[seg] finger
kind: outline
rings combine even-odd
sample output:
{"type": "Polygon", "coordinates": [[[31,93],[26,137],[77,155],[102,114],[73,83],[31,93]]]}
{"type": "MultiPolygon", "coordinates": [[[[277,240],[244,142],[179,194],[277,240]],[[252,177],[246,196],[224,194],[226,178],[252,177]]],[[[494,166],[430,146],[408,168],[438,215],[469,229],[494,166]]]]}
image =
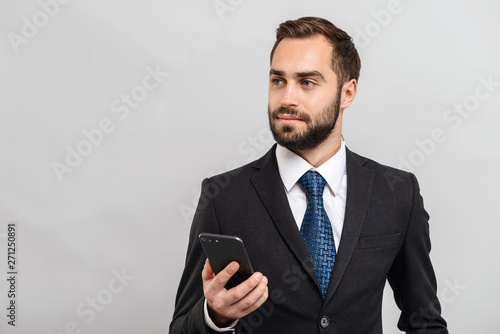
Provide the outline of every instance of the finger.
{"type": "Polygon", "coordinates": [[[214,273],[209,260],[207,257],[205,264],[206,268],[207,268],[207,272],[209,276],[215,276],[215,273],[214,273]]]}
{"type": "Polygon", "coordinates": [[[248,314],[254,311],[264,304],[268,298],[269,294],[268,287],[266,286],[264,293],[249,307],[248,308],[243,310],[242,312],[243,312],[246,314],[248,314]]]}
{"type": "Polygon", "coordinates": [[[206,259],[204,267],[202,273],[202,279],[203,281],[207,281],[211,279],[215,276],[211,267],[210,263],[208,259],[206,259]]]}
{"type": "Polygon", "coordinates": [[[239,268],[239,264],[237,262],[233,261],[228,265],[221,271],[216,275],[212,285],[212,289],[214,293],[216,293],[221,290],[225,289],[225,286],[231,277],[237,272],[239,268]]]}
{"type": "Polygon", "coordinates": [[[264,276],[260,272],[256,272],[246,280],[235,287],[229,290],[230,299],[232,303],[236,303],[250,293],[262,280],[264,276]]]}
{"type": "Polygon", "coordinates": [[[264,277],[261,281],[253,290],[237,303],[232,305],[241,310],[240,317],[242,317],[256,310],[266,301],[268,297],[268,293],[267,278],[264,277]]]}
{"type": "Polygon", "coordinates": [[[254,305],[255,307],[256,308],[251,311],[252,312],[256,309],[260,307],[268,298],[269,294],[268,286],[266,286],[265,291],[261,296],[256,302],[254,305]]]}

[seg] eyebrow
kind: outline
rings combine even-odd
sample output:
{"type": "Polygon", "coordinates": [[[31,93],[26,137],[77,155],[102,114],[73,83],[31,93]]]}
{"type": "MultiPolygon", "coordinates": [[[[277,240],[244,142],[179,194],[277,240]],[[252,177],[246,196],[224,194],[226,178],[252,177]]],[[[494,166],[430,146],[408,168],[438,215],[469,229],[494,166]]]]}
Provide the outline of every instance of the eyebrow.
{"type": "MultiPolygon", "coordinates": [[[[312,77],[316,77],[320,78],[324,81],[327,82],[327,81],[323,75],[318,71],[316,70],[311,70],[313,71],[300,72],[296,72],[295,75],[300,78],[312,77]]],[[[270,71],[270,75],[284,76],[284,72],[282,71],[271,69],[270,71]]]]}

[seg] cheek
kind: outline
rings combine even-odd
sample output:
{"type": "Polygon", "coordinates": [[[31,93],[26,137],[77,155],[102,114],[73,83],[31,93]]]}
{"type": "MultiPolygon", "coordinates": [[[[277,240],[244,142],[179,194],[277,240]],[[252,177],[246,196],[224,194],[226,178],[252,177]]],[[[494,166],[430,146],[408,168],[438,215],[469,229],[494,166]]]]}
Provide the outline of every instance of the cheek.
{"type": "Polygon", "coordinates": [[[330,107],[335,100],[335,96],[333,96],[330,94],[324,94],[316,96],[314,99],[311,99],[307,102],[309,102],[309,107],[314,111],[319,112],[326,109],[330,107]]]}
{"type": "Polygon", "coordinates": [[[281,99],[279,93],[271,91],[269,91],[268,97],[269,107],[273,110],[280,106],[281,104],[281,99]]]}

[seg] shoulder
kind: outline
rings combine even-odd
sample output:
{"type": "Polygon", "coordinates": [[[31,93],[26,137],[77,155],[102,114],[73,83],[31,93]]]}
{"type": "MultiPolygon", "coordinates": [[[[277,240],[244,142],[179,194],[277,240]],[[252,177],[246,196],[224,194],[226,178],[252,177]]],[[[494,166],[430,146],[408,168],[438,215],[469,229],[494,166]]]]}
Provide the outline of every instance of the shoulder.
{"type": "MultiPolygon", "coordinates": [[[[258,159],[242,166],[210,177],[204,180],[203,185],[207,186],[223,188],[236,188],[249,183],[252,177],[264,170],[266,174],[270,171],[273,171],[277,173],[278,169],[277,166],[275,150],[277,145],[273,145],[268,152],[258,159]]],[[[269,175],[272,176],[273,172],[269,175]]]]}
{"type": "Polygon", "coordinates": [[[411,195],[419,191],[418,183],[415,176],[411,173],[406,171],[382,164],[376,161],[358,154],[347,149],[346,152],[346,158],[348,181],[350,175],[355,174],[360,170],[373,175],[374,183],[374,187],[379,191],[384,189],[391,193],[400,195],[403,194],[411,195]]]}
{"type": "Polygon", "coordinates": [[[346,148],[346,159],[348,167],[363,166],[361,167],[366,168],[378,174],[397,174],[405,178],[409,178],[412,174],[408,172],[386,165],[380,163],[376,161],[366,157],[358,154],[346,148]]]}

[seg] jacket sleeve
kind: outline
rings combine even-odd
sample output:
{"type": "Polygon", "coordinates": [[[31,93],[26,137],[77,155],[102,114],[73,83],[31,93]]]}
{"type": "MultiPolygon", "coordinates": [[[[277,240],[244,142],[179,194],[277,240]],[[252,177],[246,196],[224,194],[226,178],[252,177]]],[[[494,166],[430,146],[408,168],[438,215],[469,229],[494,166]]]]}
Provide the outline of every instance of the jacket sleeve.
{"type": "Polygon", "coordinates": [[[413,187],[413,200],[405,239],[401,249],[392,266],[388,276],[388,280],[393,290],[396,303],[402,312],[397,325],[401,331],[414,334],[448,334],[446,322],[441,316],[441,307],[437,295],[437,286],[436,279],[429,254],[431,249],[428,220],[429,216],[425,210],[416,177],[411,173],[411,179],[413,187]]]}
{"type": "Polygon", "coordinates": [[[215,233],[219,233],[218,225],[213,201],[213,197],[218,193],[217,184],[212,185],[209,179],[205,179],[202,184],[202,189],[200,198],[190,231],[189,241],[184,270],[178,288],[173,319],[170,325],[170,334],[196,334],[201,333],[205,334],[214,333],[205,325],[203,308],[204,300],[203,286],[201,275],[206,258],[198,238],[199,233],[204,232],[215,233]]]}

